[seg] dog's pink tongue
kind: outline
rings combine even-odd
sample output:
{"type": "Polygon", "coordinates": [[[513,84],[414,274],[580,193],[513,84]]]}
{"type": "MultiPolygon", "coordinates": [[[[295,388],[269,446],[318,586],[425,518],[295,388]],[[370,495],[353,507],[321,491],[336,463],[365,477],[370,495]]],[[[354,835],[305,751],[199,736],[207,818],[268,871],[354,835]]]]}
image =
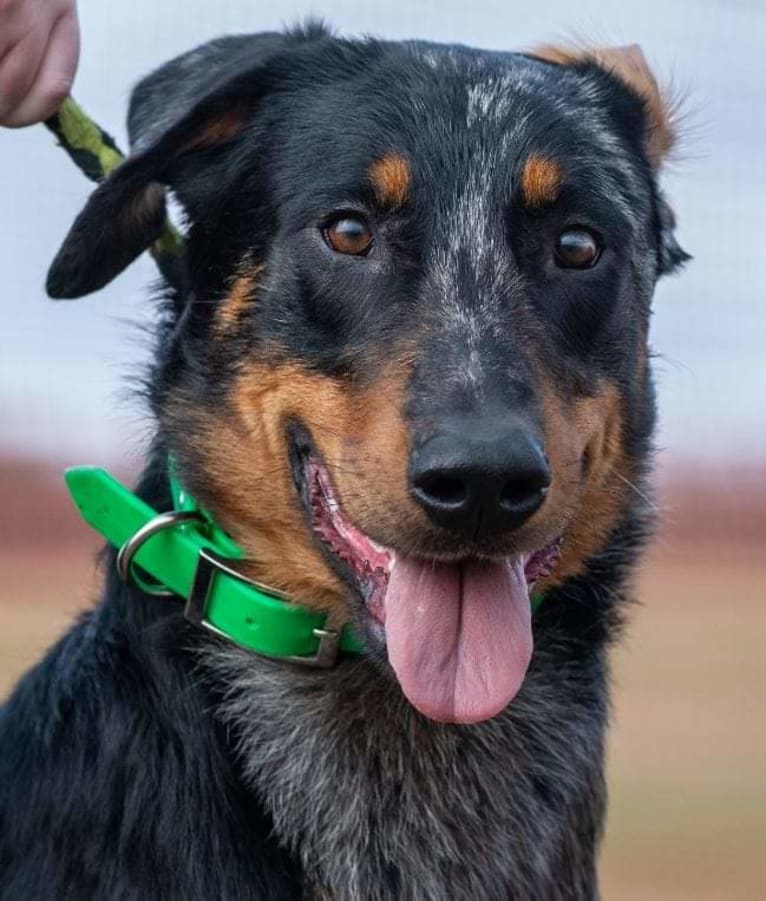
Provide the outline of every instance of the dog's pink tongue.
{"type": "Polygon", "coordinates": [[[404,693],[414,707],[430,718],[444,722],[470,723],[488,719],[501,711],[518,692],[527,670],[532,652],[531,614],[523,561],[519,559],[502,563],[482,563],[444,564],[397,555],[385,596],[385,622],[388,657],[404,693]]]}

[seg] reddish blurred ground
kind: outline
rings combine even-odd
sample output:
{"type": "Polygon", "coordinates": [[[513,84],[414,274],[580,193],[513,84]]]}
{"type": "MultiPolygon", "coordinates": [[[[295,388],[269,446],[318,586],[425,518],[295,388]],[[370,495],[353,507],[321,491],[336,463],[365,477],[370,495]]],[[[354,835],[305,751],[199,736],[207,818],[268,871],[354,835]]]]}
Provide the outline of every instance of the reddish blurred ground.
{"type": "MultiPolygon", "coordinates": [[[[663,529],[640,574],[636,591],[640,599],[626,640],[614,656],[615,710],[610,740],[610,812],[602,863],[603,896],[610,901],[748,901],[766,897],[763,844],[766,833],[766,713],[764,707],[766,624],[766,470],[750,469],[733,480],[722,472],[685,470],[666,472],[662,481],[663,529]]],[[[56,471],[14,461],[0,462],[0,621],[0,695],[17,677],[94,597],[98,580],[94,560],[99,541],[76,519],[56,471]]]]}

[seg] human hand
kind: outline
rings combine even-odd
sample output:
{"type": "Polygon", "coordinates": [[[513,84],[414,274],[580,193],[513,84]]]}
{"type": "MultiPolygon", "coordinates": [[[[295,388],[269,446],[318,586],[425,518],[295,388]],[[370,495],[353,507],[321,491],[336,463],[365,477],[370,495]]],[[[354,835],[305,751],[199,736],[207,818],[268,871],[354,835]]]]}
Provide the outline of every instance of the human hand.
{"type": "Polygon", "coordinates": [[[19,127],[41,121],[53,114],[68,94],[75,74],[79,55],[79,31],[75,0],[0,0],[0,125],[19,127]]]}

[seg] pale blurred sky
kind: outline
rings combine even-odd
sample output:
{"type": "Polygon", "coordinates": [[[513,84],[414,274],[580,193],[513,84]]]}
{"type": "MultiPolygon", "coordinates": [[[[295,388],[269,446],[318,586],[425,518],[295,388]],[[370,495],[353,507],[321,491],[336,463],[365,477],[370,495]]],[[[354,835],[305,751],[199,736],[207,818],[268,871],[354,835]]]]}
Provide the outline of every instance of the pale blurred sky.
{"type": "MultiPolygon", "coordinates": [[[[669,170],[664,183],[678,216],[680,243],[696,257],[683,275],[661,282],[656,295],[652,342],[656,352],[661,412],[660,442],[668,457],[761,457],[766,445],[766,316],[762,271],[766,234],[766,2],[759,0],[648,0],[627,4],[597,0],[433,2],[283,2],[266,5],[230,0],[213,3],[85,0],[80,5],[84,52],[73,94],[86,109],[124,144],[124,119],[129,88],[143,74],[179,52],[220,34],[274,29],[316,13],[347,34],[369,33],[395,39],[416,37],[500,49],[518,49],[573,32],[602,43],[640,43],[660,77],[669,77],[687,93],[690,131],[681,161],[669,170]]],[[[66,462],[137,461],[149,432],[140,404],[129,399],[131,376],[139,372],[149,346],[140,326],[151,318],[153,266],[145,257],[99,294],[74,302],[50,302],[42,291],[46,270],[73,218],[81,208],[91,187],[41,125],[20,131],[0,131],[0,449],[39,454],[66,462]]]]}

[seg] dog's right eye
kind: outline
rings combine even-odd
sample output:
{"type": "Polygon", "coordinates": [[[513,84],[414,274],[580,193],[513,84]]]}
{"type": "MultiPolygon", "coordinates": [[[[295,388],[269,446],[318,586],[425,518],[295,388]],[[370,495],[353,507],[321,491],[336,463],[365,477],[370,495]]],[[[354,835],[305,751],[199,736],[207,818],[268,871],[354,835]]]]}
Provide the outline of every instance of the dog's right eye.
{"type": "Polygon", "coordinates": [[[330,248],[336,252],[348,255],[362,256],[369,252],[373,241],[372,233],[363,219],[356,216],[346,215],[331,222],[323,231],[324,238],[330,248]]]}

